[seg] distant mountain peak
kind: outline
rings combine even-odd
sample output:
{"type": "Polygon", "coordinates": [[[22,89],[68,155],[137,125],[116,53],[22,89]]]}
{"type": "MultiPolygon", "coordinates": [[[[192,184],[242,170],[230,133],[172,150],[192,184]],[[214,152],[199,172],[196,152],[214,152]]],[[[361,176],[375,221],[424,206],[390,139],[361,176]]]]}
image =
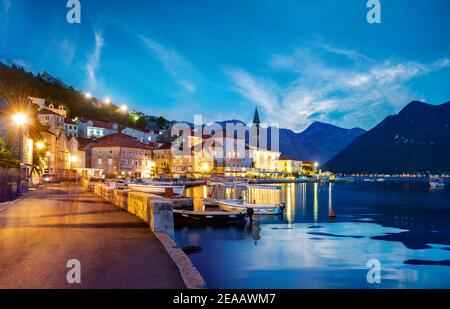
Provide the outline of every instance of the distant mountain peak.
{"type": "Polygon", "coordinates": [[[398,114],[389,116],[372,129],[355,140],[327,163],[324,168],[334,172],[353,173],[409,173],[422,172],[444,173],[450,171],[450,158],[447,154],[450,150],[450,102],[439,105],[430,104],[419,101],[412,101],[403,108],[398,114]]]}
{"type": "Polygon", "coordinates": [[[433,105],[420,101],[414,100],[407,104],[399,113],[400,114],[414,110],[426,108],[433,107],[433,105]]]}

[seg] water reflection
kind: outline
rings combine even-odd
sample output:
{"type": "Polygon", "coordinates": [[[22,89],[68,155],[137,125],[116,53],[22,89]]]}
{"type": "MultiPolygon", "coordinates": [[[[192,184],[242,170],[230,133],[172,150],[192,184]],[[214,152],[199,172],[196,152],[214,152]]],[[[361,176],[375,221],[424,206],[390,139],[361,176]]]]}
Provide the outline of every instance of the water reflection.
{"type": "MultiPolygon", "coordinates": [[[[364,287],[375,288],[407,287],[426,288],[450,288],[450,268],[448,264],[450,257],[450,188],[432,192],[426,183],[386,183],[328,184],[324,186],[317,184],[290,184],[282,185],[280,201],[286,203],[286,216],[259,216],[254,223],[243,228],[187,228],[176,231],[176,241],[181,245],[189,244],[203,246],[203,252],[192,256],[193,261],[207,281],[209,287],[241,287],[306,288],[323,287],[338,288],[364,287]],[[382,264],[382,284],[374,286],[367,284],[365,263],[372,258],[378,258],[382,264]],[[333,210],[337,215],[334,221],[329,216],[333,210]]],[[[196,198],[205,195],[204,187],[188,189],[188,194],[194,197],[196,207],[201,200],[196,198]]]]}

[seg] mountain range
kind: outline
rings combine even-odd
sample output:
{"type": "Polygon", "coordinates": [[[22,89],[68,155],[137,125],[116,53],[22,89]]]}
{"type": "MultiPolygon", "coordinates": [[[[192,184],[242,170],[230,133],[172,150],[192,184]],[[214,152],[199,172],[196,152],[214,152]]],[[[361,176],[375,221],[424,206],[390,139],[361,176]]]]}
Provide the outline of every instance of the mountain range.
{"type": "Polygon", "coordinates": [[[283,155],[306,161],[315,161],[323,164],[329,160],[351,143],[357,137],[366,132],[365,130],[358,128],[347,129],[321,122],[314,122],[302,132],[296,133],[288,129],[280,129],[280,151],[283,155]]]}
{"type": "MultiPolygon", "coordinates": [[[[279,149],[282,155],[294,158],[303,161],[326,162],[342,150],[348,145],[357,137],[366,132],[366,131],[360,128],[346,129],[322,122],[314,122],[302,132],[297,133],[289,129],[279,128],[279,149]]],[[[231,123],[235,124],[240,123],[245,125],[245,123],[239,120],[228,120],[226,121],[216,122],[224,128],[226,124],[231,123]]],[[[270,136],[270,127],[268,131],[268,136],[270,136]]],[[[269,141],[269,147],[271,146],[269,141]]],[[[247,140],[248,143],[248,135],[247,140]]]]}
{"type": "Polygon", "coordinates": [[[343,150],[328,162],[322,168],[338,173],[406,173],[422,172],[441,173],[450,171],[450,102],[439,105],[433,105],[418,101],[412,101],[397,114],[387,117],[374,128],[358,137],[343,150]]]}

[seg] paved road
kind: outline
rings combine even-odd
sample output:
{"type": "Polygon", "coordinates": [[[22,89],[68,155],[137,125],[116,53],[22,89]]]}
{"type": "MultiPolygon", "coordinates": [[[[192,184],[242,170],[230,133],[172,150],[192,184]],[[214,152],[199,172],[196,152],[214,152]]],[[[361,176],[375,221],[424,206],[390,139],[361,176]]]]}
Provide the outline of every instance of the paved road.
{"type": "Polygon", "coordinates": [[[74,185],[52,185],[42,187],[0,213],[0,288],[183,288],[184,286],[176,267],[159,242],[142,221],[74,185]],[[65,276],[69,270],[65,265],[69,259],[78,259],[81,264],[81,284],[69,285],[65,276]]]}

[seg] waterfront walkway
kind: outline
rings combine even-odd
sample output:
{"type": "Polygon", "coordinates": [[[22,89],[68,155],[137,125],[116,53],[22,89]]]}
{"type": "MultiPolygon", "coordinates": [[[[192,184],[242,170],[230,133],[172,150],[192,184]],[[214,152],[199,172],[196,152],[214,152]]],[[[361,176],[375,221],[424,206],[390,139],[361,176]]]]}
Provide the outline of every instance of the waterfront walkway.
{"type": "Polygon", "coordinates": [[[62,184],[42,186],[7,209],[0,212],[0,288],[183,288],[184,285],[176,267],[159,241],[145,224],[136,217],[117,208],[75,185],[62,184]],[[67,260],[76,259],[81,262],[81,284],[67,284],[66,275],[70,269],[66,267],[67,260]]]}

